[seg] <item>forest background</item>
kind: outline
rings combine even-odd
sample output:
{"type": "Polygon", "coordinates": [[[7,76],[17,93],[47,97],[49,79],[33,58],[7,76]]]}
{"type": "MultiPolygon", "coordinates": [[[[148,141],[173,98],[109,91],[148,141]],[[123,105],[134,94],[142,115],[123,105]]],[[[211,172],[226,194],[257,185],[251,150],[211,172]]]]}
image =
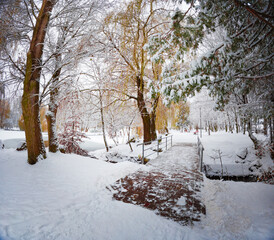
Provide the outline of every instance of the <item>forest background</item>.
{"type": "Polygon", "coordinates": [[[107,151],[106,133],[115,141],[118,134],[128,134],[128,141],[133,136],[142,138],[146,142],[157,139],[157,133],[163,133],[172,128],[187,130],[194,128],[203,128],[208,132],[222,130],[233,132],[242,132],[248,134],[259,154],[266,151],[273,155],[273,19],[273,4],[271,0],[257,1],[232,0],[228,1],[160,1],[156,0],[114,1],[82,0],[76,2],[72,0],[14,0],[1,2],[0,11],[1,18],[0,25],[0,128],[18,128],[25,130],[28,150],[28,162],[33,165],[40,159],[47,158],[41,131],[48,131],[49,152],[56,152],[60,149],[65,152],[78,151],[77,143],[84,136],[83,132],[100,129],[103,133],[107,151]],[[253,133],[262,131],[270,139],[266,145],[261,144],[253,133]],[[189,99],[195,95],[195,100],[189,99]]]}

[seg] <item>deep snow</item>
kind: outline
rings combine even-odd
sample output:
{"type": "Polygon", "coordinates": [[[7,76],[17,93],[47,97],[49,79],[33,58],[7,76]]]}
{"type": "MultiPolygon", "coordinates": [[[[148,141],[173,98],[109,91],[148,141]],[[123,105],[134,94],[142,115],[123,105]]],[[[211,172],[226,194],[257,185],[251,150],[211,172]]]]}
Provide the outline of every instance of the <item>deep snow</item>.
{"type": "MultiPolygon", "coordinates": [[[[152,211],[136,206],[113,200],[111,193],[105,188],[122,177],[141,169],[148,172],[152,168],[129,162],[121,162],[113,164],[98,160],[75,155],[53,154],[48,154],[48,158],[32,166],[27,164],[27,152],[18,152],[13,149],[0,150],[0,239],[94,239],[98,240],[162,239],[171,240],[190,239],[274,239],[274,189],[273,185],[258,183],[224,182],[205,179],[202,194],[207,213],[204,219],[193,226],[185,227],[165,218],[155,215],[152,211]]],[[[182,133],[174,132],[174,142],[195,142],[198,138],[191,133],[182,133]]],[[[0,139],[4,140],[15,138],[14,134],[0,130],[0,139]]],[[[122,145],[110,151],[117,151],[126,155],[129,150],[128,145],[122,145]]],[[[103,150],[98,150],[101,155],[103,150]]]]}

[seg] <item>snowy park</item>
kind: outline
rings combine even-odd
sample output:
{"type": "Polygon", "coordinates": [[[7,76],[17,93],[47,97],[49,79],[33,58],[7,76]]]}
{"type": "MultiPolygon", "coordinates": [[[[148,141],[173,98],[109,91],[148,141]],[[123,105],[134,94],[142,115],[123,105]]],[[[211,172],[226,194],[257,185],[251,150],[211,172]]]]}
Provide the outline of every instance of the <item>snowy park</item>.
{"type": "MultiPolygon", "coordinates": [[[[33,166],[27,164],[27,151],[17,151],[13,148],[0,150],[0,179],[1,183],[0,192],[0,239],[162,239],[273,239],[274,192],[273,185],[257,182],[242,182],[211,180],[202,175],[203,183],[200,189],[199,198],[205,207],[207,214],[201,214],[200,220],[188,225],[160,215],[156,211],[137,204],[131,204],[113,199],[114,189],[110,190],[112,185],[117,186],[116,181],[140,171],[149,174],[164,168],[161,173],[166,173],[170,166],[181,171],[180,167],[184,166],[189,169],[193,163],[193,159],[197,157],[196,146],[190,151],[182,147],[185,143],[197,144],[197,136],[192,133],[173,132],[174,143],[172,148],[162,153],[148,164],[143,165],[129,161],[125,158],[116,164],[106,162],[105,153],[100,149],[88,153],[99,157],[97,159],[89,158],[73,154],[54,154],[48,153],[48,158],[33,166]]],[[[140,152],[140,146],[133,145],[133,152],[130,151],[128,145],[122,144],[111,149],[111,153],[118,153],[127,156],[130,152],[131,156],[137,156],[140,152]]],[[[4,143],[25,137],[23,132],[1,130],[0,135],[4,143]]],[[[185,209],[186,197],[182,196],[176,196],[176,203],[173,207],[185,209]]],[[[87,142],[103,144],[102,136],[90,136],[87,142]]],[[[213,133],[212,140],[205,136],[204,147],[215,141],[213,133]]],[[[228,134],[216,133],[216,137],[222,138],[226,144],[228,134]]],[[[188,179],[181,179],[181,183],[190,183],[188,179]]],[[[245,135],[246,147],[251,145],[245,135]]],[[[143,181],[142,185],[146,188],[147,184],[143,181]]],[[[188,214],[183,210],[180,214],[188,214]]],[[[165,199],[165,194],[159,196],[165,199]]],[[[160,193],[156,190],[156,195],[160,193]]]]}
{"type": "Polygon", "coordinates": [[[272,0],[251,1],[247,0],[81,0],[0,0],[0,240],[210,240],[274,240],[274,104],[273,57],[274,9],[272,0]]]}

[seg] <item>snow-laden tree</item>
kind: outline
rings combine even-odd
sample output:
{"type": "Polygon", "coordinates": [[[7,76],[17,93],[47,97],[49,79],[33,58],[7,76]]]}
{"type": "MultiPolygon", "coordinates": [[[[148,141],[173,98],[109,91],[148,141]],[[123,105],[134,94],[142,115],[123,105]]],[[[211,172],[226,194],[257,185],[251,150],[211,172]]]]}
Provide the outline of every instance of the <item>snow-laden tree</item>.
{"type": "Polygon", "coordinates": [[[60,86],[69,80],[76,79],[79,74],[79,63],[85,58],[89,57],[99,50],[93,37],[98,33],[98,25],[96,20],[99,16],[101,11],[107,6],[107,1],[104,2],[96,0],[84,0],[78,1],[68,0],[70,1],[59,0],[55,7],[46,40],[46,46],[44,60],[44,70],[45,80],[43,86],[43,91],[41,95],[41,100],[48,101],[48,110],[47,114],[49,143],[49,152],[56,152],[58,149],[58,145],[56,129],[56,115],[58,107],[60,86]],[[47,77],[48,74],[50,78],[47,77]]]}
{"type": "Polygon", "coordinates": [[[117,144],[118,133],[126,128],[130,129],[135,119],[137,108],[132,104],[132,100],[120,92],[117,82],[116,74],[107,62],[102,58],[93,58],[86,61],[85,67],[87,70],[84,74],[85,78],[82,79],[81,93],[84,98],[85,103],[91,107],[87,113],[92,113],[94,121],[100,122],[100,124],[106,149],[107,152],[109,149],[107,141],[106,134],[113,139],[114,143],[117,144]]]}
{"type": "MultiPolygon", "coordinates": [[[[49,129],[49,139],[50,145],[49,150],[55,152],[58,147],[55,126],[56,114],[58,103],[59,88],[64,82],[71,81],[77,77],[78,72],[77,65],[83,57],[90,57],[91,52],[96,52],[93,47],[95,43],[94,39],[97,17],[101,15],[102,6],[106,6],[106,2],[94,0],[70,1],[48,1],[34,0],[18,1],[15,0],[5,5],[4,11],[1,11],[1,25],[5,31],[1,32],[1,39],[7,38],[6,42],[1,41],[1,58],[3,55],[3,61],[0,61],[2,70],[10,73],[5,75],[5,83],[11,84],[13,79],[21,79],[27,76],[34,77],[37,82],[33,82],[35,86],[35,94],[31,93],[31,97],[27,96],[28,87],[24,89],[23,106],[26,106],[26,99],[31,99],[35,100],[27,108],[32,109],[40,108],[45,103],[50,102],[47,116],[49,129]],[[27,61],[27,50],[31,45],[31,52],[35,52],[39,48],[38,60],[35,55],[35,67],[31,67],[25,64],[27,61]],[[39,26],[41,16],[39,14],[42,10],[45,3],[49,2],[56,7],[52,10],[47,8],[45,14],[42,14],[42,18],[46,16],[45,20],[52,19],[41,27],[39,26]],[[34,40],[37,34],[37,41],[44,41],[38,44],[34,40]],[[26,69],[31,69],[30,74],[26,74],[26,69]],[[33,33],[33,40],[29,39],[33,33]],[[11,70],[12,66],[16,71],[11,70]],[[35,77],[32,71],[37,75],[35,77]]],[[[32,119],[32,125],[39,121],[39,110],[33,110],[38,117],[24,118],[25,126],[30,124],[26,123],[28,119],[32,119]]],[[[41,145],[36,152],[43,152],[40,156],[46,157],[42,141],[38,140],[32,143],[41,145]]],[[[28,145],[30,149],[35,149],[30,142],[28,145]]],[[[36,136],[40,135],[37,128],[36,136]]],[[[26,113],[26,107],[23,113],[26,113]]],[[[25,86],[29,85],[25,82],[25,86]]]]}
{"type": "Polygon", "coordinates": [[[114,141],[115,145],[118,145],[119,141],[119,139],[126,137],[126,142],[130,143],[131,138],[131,134],[133,126],[140,125],[138,124],[142,121],[137,117],[139,116],[137,107],[135,102],[131,100],[127,101],[118,101],[106,109],[105,119],[106,123],[106,129],[109,137],[114,141]]]}
{"type": "Polygon", "coordinates": [[[271,0],[257,1],[250,1],[203,0],[199,1],[185,1],[192,4],[187,12],[176,11],[173,17],[173,25],[168,34],[155,38],[154,53],[161,53],[162,49],[170,52],[170,49],[176,49],[173,59],[165,64],[166,66],[163,72],[163,91],[169,100],[176,100],[200,90],[202,86],[206,86],[210,90],[210,94],[215,97],[219,109],[223,109],[225,105],[229,103],[232,98],[236,100],[241,118],[245,121],[248,128],[249,134],[257,148],[257,143],[251,131],[252,122],[256,118],[260,118],[273,119],[273,44],[273,3],[271,0]],[[197,59],[189,64],[189,68],[183,69],[179,69],[180,65],[177,60],[185,61],[186,52],[193,47],[197,47],[206,32],[210,33],[214,32],[217,28],[223,29],[223,39],[219,39],[206,54],[196,57],[197,59]],[[187,15],[192,12],[196,13],[190,17],[187,15]],[[183,20],[187,20],[186,24],[183,20]]]}
{"type": "Polygon", "coordinates": [[[231,112],[229,111],[220,111],[216,110],[216,104],[213,98],[210,97],[206,88],[203,88],[200,92],[195,94],[195,97],[191,98],[189,101],[190,108],[189,119],[193,127],[198,127],[207,131],[210,136],[210,131],[224,130],[224,129],[232,131],[234,130],[234,118],[230,120],[231,112]]]}
{"type": "Polygon", "coordinates": [[[86,66],[88,69],[88,73],[85,74],[86,78],[87,78],[84,84],[86,86],[88,86],[88,89],[82,89],[83,96],[86,96],[86,101],[90,106],[94,115],[94,113],[98,113],[100,123],[103,136],[104,143],[105,145],[106,151],[109,151],[109,147],[107,142],[106,133],[106,127],[105,116],[106,108],[110,107],[117,99],[110,94],[112,94],[111,89],[111,81],[112,73],[108,70],[107,65],[100,61],[100,59],[91,59],[87,61],[86,66]]]}
{"type": "Polygon", "coordinates": [[[22,98],[22,107],[24,119],[25,127],[25,132],[28,151],[28,160],[29,164],[35,164],[39,159],[46,158],[46,153],[43,141],[41,132],[39,112],[40,108],[39,100],[40,87],[41,65],[45,36],[48,24],[50,18],[50,14],[54,6],[55,2],[54,0],[43,0],[43,2],[36,20],[28,53],[27,54],[26,70],[25,74],[23,95],[22,98]]]}
{"type": "Polygon", "coordinates": [[[104,25],[102,30],[106,37],[105,44],[107,46],[109,53],[107,57],[109,61],[113,61],[120,73],[117,79],[122,87],[121,92],[132,99],[136,100],[143,124],[144,142],[148,142],[157,138],[155,126],[156,110],[160,96],[159,89],[162,69],[161,65],[156,59],[152,59],[148,54],[148,42],[150,37],[161,32],[167,28],[168,22],[166,17],[168,12],[164,5],[161,1],[147,0],[139,0],[137,1],[131,1],[124,3],[118,5],[119,10],[115,9],[105,19],[104,25]]]}
{"type": "Polygon", "coordinates": [[[178,119],[176,123],[179,129],[183,130],[185,129],[189,129],[191,122],[189,120],[190,110],[189,103],[184,103],[184,102],[179,105],[179,112],[177,118],[178,119]]]}
{"type": "Polygon", "coordinates": [[[0,88],[3,88],[11,90],[17,90],[18,84],[23,82],[25,74],[26,53],[30,43],[30,37],[34,27],[35,21],[34,21],[38,14],[39,9],[36,4],[32,1],[28,0],[22,1],[14,0],[9,1],[1,1],[0,8],[0,76],[1,74],[0,83],[0,88]]]}
{"type": "Polygon", "coordinates": [[[59,115],[62,115],[63,120],[61,125],[59,126],[60,130],[58,136],[58,140],[60,147],[61,152],[66,153],[74,153],[79,155],[88,156],[88,153],[80,147],[79,143],[83,141],[82,139],[87,137],[85,133],[83,133],[83,118],[86,109],[83,106],[83,99],[80,92],[75,88],[71,88],[70,92],[67,91],[66,97],[64,97],[60,103],[60,111],[59,115]]]}

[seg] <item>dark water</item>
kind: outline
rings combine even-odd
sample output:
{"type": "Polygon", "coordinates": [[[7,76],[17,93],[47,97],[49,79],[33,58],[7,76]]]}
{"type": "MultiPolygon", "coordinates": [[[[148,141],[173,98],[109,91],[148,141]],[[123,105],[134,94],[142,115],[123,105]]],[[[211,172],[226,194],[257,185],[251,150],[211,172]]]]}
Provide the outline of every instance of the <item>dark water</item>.
{"type": "Polygon", "coordinates": [[[229,181],[246,182],[257,182],[257,176],[252,175],[238,176],[227,176],[227,175],[222,177],[221,175],[206,175],[207,178],[213,180],[220,180],[229,181]]]}

